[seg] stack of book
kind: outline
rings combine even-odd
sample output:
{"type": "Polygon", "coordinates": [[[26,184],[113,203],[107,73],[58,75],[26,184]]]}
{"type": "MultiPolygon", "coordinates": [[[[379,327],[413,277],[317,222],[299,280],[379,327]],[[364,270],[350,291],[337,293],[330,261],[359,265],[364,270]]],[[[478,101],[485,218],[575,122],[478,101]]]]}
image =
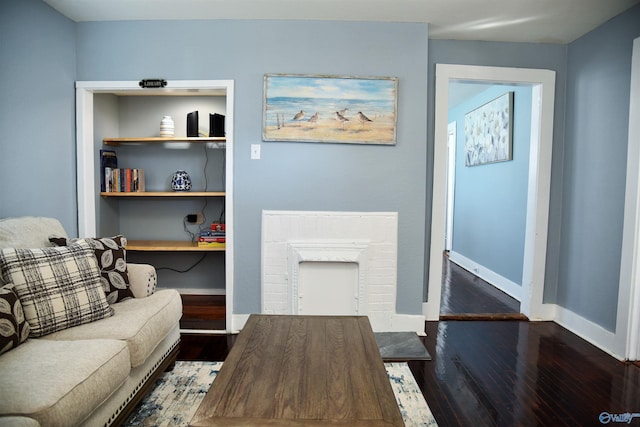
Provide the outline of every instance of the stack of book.
{"type": "Polygon", "coordinates": [[[145,187],[144,170],[135,168],[116,168],[114,169],[106,167],[104,171],[105,183],[105,192],[145,192],[145,187]]]}
{"type": "Polygon", "coordinates": [[[142,169],[130,168],[118,168],[118,164],[116,152],[112,150],[100,150],[101,178],[101,192],[141,192],[145,191],[145,185],[144,172],[142,169]]]}
{"type": "Polygon", "coordinates": [[[198,240],[198,247],[225,247],[226,241],[226,229],[225,224],[213,223],[210,230],[201,231],[198,240]]]}

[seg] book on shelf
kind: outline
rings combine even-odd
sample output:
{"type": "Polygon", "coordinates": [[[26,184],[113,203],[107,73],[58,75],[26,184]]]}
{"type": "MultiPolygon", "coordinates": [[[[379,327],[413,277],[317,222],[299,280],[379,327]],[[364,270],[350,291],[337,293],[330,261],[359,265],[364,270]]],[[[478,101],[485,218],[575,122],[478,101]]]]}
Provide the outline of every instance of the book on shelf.
{"type": "Polygon", "coordinates": [[[105,172],[107,168],[113,169],[118,167],[117,162],[117,156],[115,151],[111,150],[102,149],[100,150],[101,184],[101,192],[107,191],[106,176],[105,172]]]}
{"type": "Polygon", "coordinates": [[[227,245],[226,244],[225,242],[207,242],[198,240],[197,245],[199,247],[212,247],[223,248],[227,245]]]}
{"type": "Polygon", "coordinates": [[[105,187],[104,191],[109,192],[145,192],[145,183],[144,170],[136,168],[114,168],[106,167],[104,170],[104,177],[105,187]]]}
{"type": "Polygon", "coordinates": [[[212,224],[212,230],[202,230],[198,238],[198,247],[224,247],[226,242],[226,231],[224,227],[214,227],[212,224]]]}

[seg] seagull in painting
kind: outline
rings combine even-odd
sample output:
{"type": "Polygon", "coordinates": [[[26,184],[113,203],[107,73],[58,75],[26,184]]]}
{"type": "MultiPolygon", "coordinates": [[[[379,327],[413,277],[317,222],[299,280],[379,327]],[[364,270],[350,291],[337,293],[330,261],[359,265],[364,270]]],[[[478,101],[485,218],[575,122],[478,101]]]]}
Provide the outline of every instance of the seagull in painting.
{"type": "Polygon", "coordinates": [[[340,121],[343,126],[345,121],[349,121],[349,119],[345,117],[344,116],[340,111],[336,111],[335,113],[336,117],[336,120],[340,121]]]}
{"type": "Polygon", "coordinates": [[[319,115],[317,111],[315,114],[308,119],[308,122],[314,124],[318,121],[319,115]]]}
{"type": "Polygon", "coordinates": [[[363,124],[366,122],[371,122],[372,120],[370,119],[365,115],[361,112],[360,111],[356,114],[358,114],[358,117],[361,123],[363,124]]]}
{"type": "Polygon", "coordinates": [[[302,110],[299,111],[301,112],[296,113],[293,118],[294,121],[298,121],[303,119],[305,115],[305,112],[302,110]]]}

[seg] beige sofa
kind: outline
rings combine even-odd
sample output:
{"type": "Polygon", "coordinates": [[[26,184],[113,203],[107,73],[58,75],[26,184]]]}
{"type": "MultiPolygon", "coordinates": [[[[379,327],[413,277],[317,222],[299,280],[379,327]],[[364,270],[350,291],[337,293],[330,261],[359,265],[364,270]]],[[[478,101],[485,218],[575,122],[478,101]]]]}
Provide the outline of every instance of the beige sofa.
{"type": "MultiPolygon", "coordinates": [[[[0,426],[95,426],[118,425],[122,422],[158,376],[175,362],[180,338],[179,321],[182,314],[181,298],[176,290],[155,290],[156,278],[155,270],[152,266],[140,264],[127,264],[130,287],[134,297],[109,305],[113,314],[108,317],[64,329],[36,338],[32,337],[0,355],[0,426]]],[[[52,247],[48,237],[67,237],[65,231],[56,219],[36,217],[0,219],[0,250],[11,248],[35,248],[52,247]]],[[[0,270],[0,282],[3,276],[0,270]]]]}

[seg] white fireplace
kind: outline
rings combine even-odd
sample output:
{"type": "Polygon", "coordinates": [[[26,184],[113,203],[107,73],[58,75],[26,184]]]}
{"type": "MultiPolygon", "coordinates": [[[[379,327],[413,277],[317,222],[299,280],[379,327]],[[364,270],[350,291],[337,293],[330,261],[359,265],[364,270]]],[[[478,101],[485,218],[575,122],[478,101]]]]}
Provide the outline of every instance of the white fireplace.
{"type": "Polygon", "coordinates": [[[263,211],[262,220],[262,314],[340,315],[368,315],[374,331],[424,331],[424,320],[423,316],[397,315],[396,308],[398,234],[398,214],[394,212],[320,212],[298,211],[263,211]]]}

